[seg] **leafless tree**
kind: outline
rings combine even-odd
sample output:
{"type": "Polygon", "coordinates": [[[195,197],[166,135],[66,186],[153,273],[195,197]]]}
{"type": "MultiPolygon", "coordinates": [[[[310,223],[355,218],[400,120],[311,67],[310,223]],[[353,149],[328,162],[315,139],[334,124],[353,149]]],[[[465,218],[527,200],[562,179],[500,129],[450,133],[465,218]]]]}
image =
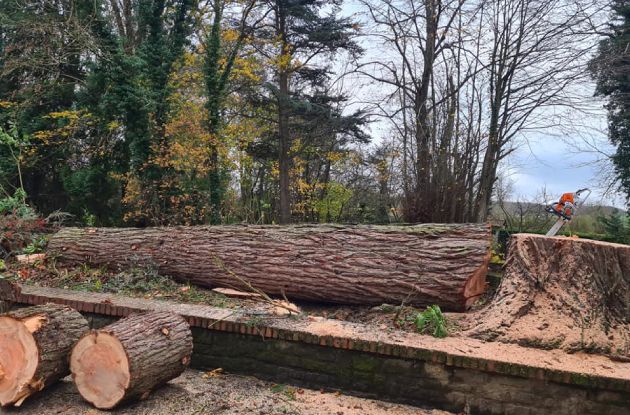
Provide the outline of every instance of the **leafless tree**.
{"type": "Polygon", "coordinates": [[[361,62],[357,67],[357,73],[388,88],[388,96],[376,104],[382,115],[391,120],[402,143],[402,188],[406,221],[483,221],[487,218],[500,163],[513,152],[528,131],[544,129],[560,122],[553,114],[559,108],[570,108],[576,105],[576,98],[568,89],[588,76],[585,69],[589,54],[596,44],[592,28],[593,16],[605,8],[593,0],[426,0],[364,0],[371,24],[371,36],[379,40],[386,50],[378,58],[361,62]]]}
{"type": "Polygon", "coordinates": [[[551,108],[570,108],[576,105],[575,98],[570,92],[570,87],[587,79],[586,67],[590,53],[597,44],[591,29],[592,17],[605,9],[600,3],[591,1],[543,0],[506,0],[488,2],[492,44],[488,66],[489,80],[489,114],[488,137],[481,168],[475,209],[477,221],[487,218],[499,163],[515,149],[515,139],[526,131],[532,129],[543,129],[554,125],[558,121],[551,116],[551,108]]]}

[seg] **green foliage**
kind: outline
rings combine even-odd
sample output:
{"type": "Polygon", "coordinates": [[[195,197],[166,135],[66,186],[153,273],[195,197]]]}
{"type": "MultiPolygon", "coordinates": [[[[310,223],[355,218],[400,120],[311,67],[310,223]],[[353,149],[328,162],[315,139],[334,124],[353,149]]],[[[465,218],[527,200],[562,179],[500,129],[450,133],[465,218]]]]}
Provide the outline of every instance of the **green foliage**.
{"type": "Polygon", "coordinates": [[[324,222],[332,222],[339,221],[342,216],[343,211],[352,197],[353,191],[340,183],[334,182],[329,182],[326,188],[325,196],[315,204],[320,220],[324,222]]]}
{"type": "Polygon", "coordinates": [[[122,207],[117,197],[120,191],[120,184],[110,176],[107,165],[95,165],[72,169],[66,168],[61,171],[61,182],[69,200],[64,210],[81,219],[82,223],[88,226],[107,225],[117,224],[116,217],[120,216],[122,207]]]}
{"type": "Polygon", "coordinates": [[[26,204],[26,194],[24,190],[20,188],[18,188],[13,195],[0,199],[0,215],[6,215],[10,214],[20,219],[37,219],[36,211],[26,204]]]}
{"type": "MultiPolygon", "coordinates": [[[[22,154],[24,150],[29,144],[29,137],[26,135],[19,132],[16,123],[11,120],[9,124],[9,129],[6,130],[0,126],[0,144],[7,149],[10,156],[9,159],[15,169],[18,181],[20,193],[23,197],[23,203],[25,199],[24,187],[22,173],[22,154]]],[[[10,181],[10,177],[0,177],[0,180],[7,182],[10,181]]]]}
{"type": "Polygon", "coordinates": [[[495,249],[493,249],[491,253],[491,257],[490,262],[492,264],[499,265],[503,265],[505,262],[504,253],[500,252],[499,252],[495,249]]]}
{"type": "Polygon", "coordinates": [[[630,97],[628,93],[630,86],[628,51],[630,44],[630,3],[626,0],[613,0],[610,27],[610,34],[601,41],[598,53],[591,63],[591,69],[597,81],[597,94],[608,98],[607,108],[609,137],[612,144],[616,146],[616,152],[613,158],[616,173],[620,181],[620,187],[626,194],[630,202],[630,97]]]}
{"type": "Polygon", "coordinates": [[[418,332],[423,333],[430,333],[433,337],[443,338],[448,336],[447,321],[438,305],[430,306],[424,311],[417,314],[414,320],[418,332]]]}
{"type": "Polygon", "coordinates": [[[32,242],[22,249],[22,254],[32,254],[44,252],[45,249],[48,242],[48,239],[46,235],[36,235],[32,237],[32,242]]]}
{"type": "Polygon", "coordinates": [[[23,189],[19,188],[14,195],[0,199],[0,251],[4,254],[21,253],[31,253],[38,252],[45,244],[45,239],[42,235],[49,231],[49,225],[46,220],[39,217],[35,210],[25,203],[26,195],[23,189]]]}
{"type": "Polygon", "coordinates": [[[15,149],[18,149],[25,146],[29,144],[28,136],[19,134],[17,126],[15,123],[11,122],[8,131],[0,127],[0,144],[2,144],[15,149]]]}
{"type": "Polygon", "coordinates": [[[603,225],[606,233],[606,240],[612,242],[627,244],[630,244],[630,221],[628,217],[615,212],[606,217],[603,216],[598,218],[599,222],[603,225]]]}

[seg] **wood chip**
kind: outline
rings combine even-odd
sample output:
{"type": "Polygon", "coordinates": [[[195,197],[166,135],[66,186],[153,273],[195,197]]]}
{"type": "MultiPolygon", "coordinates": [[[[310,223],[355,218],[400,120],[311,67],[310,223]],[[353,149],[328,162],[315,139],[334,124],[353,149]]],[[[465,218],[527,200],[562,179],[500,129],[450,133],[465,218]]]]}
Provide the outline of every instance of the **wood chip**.
{"type": "Polygon", "coordinates": [[[211,290],[229,297],[249,299],[254,298],[261,298],[260,294],[248,292],[239,291],[234,289],[226,288],[215,288],[211,290]]]}
{"type": "Polygon", "coordinates": [[[282,300],[277,300],[274,303],[279,304],[273,308],[272,313],[279,316],[285,316],[293,314],[297,315],[301,313],[301,311],[298,306],[292,303],[282,300]]]}
{"type": "Polygon", "coordinates": [[[22,255],[17,255],[16,258],[17,262],[21,264],[33,264],[38,261],[42,261],[46,258],[46,254],[42,253],[38,254],[22,255]]]}
{"type": "Polygon", "coordinates": [[[223,374],[224,370],[223,368],[216,368],[216,369],[209,371],[205,372],[202,376],[202,378],[207,379],[213,377],[217,377],[223,374]]]}

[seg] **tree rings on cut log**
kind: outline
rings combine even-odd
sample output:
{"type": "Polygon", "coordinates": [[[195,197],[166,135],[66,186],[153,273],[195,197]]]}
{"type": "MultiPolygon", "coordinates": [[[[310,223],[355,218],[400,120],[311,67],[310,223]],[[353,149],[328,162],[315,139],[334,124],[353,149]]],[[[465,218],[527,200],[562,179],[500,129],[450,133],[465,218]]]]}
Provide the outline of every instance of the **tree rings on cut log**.
{"type": "Polygon", "coordinates": [[[80,336],[88,330],[88,322],[77,311],[65,306],[49,304],[22,309],[0,316],[0,406],[19,405],[28,397],[69,374],[68,357],[71,349],[80,336]]]}
{"type": "Polygon", "coordinates": [[[100,409],[110,409],[123,402],[135,398],[144,398],[156,387],[180,375],[189,364],[192,351],[192,335],[188,324],[181,316],[167,312],[150,312],[130,316],[101,329],[92,331],[82,337],[72,350],[70,365],[73,379],[82,397],[100,409]]]}

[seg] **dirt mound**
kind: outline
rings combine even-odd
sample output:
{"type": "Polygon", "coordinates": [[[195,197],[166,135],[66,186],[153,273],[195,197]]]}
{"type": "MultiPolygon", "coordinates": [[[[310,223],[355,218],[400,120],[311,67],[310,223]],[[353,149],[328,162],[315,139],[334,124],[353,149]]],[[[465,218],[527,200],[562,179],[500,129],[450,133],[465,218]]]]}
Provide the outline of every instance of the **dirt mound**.
{"type": "Polygon", "coordinates": [[[468,328],[464,334],[481,339],[514,343],[548,349],[561,348],[571,352],[582,351],[630,356],[630,246],[595,241],[525,234],[512,235],[503,279],[495,295],[488,306],[468,316],[465,322],[468,328]]]}

